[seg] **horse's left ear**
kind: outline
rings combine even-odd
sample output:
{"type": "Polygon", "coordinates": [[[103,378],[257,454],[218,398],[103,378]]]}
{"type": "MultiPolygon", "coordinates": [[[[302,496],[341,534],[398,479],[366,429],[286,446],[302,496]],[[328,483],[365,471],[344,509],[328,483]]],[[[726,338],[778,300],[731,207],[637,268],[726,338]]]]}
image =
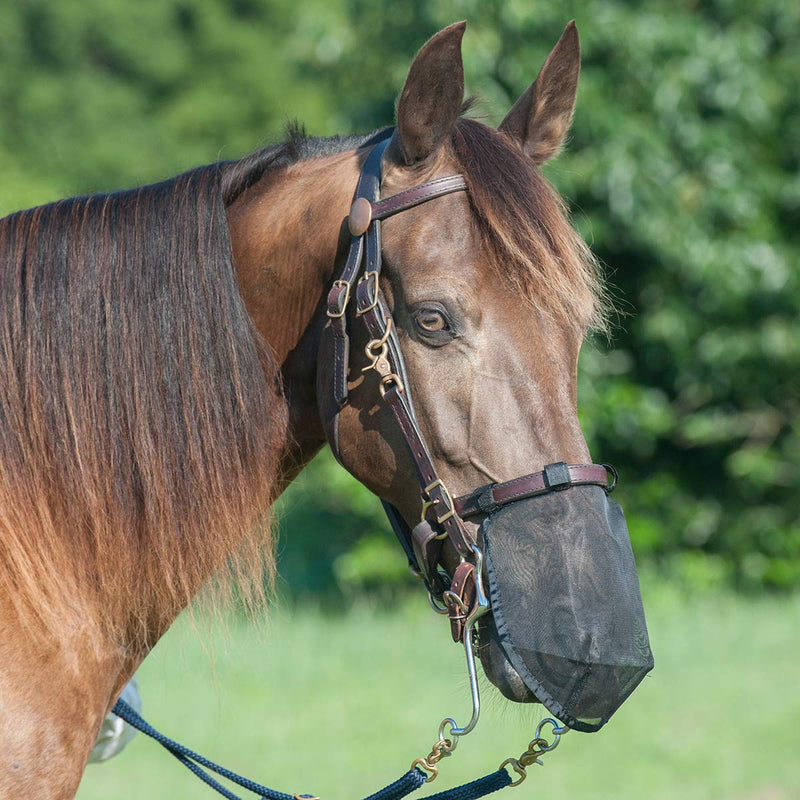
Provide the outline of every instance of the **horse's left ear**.
{"type": "Polygon", "coordinates": [[[547,58],[537,78],[521,96],[500,125],[499,130],[517,142],[529,158],[536,164],[541,164],[555,155],[562,146],[572,119],[580,70],[580,43],[576,25],[574,20],[568,24],[559,40],[547,58]]]}
{"type": "Polygon", "coordinates": [[[421,49],[412,64],[397,105],[397,126],[395,139],[399,144],[404,163],[409,166],[425,159],[436,151],[448,136],[459,114],[463,100],[464,77],[461,53],[461,43],[466,23],[460,22],[449,26],[432,37],[421,49]]]}

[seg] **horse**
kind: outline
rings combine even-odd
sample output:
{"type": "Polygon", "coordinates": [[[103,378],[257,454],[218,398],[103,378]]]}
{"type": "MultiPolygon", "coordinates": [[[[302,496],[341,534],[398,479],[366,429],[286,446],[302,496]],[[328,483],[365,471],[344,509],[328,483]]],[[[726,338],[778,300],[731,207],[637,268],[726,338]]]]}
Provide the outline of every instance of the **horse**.
{"type": "MultiPolygon", "coordinates": [[[[467,116],[460,46],[466,23],[451,24],[428,41],[414,59],[397,105],[395,127],[356,136],[312,138],[293,125],[286,141],[238,159],[200,167],[152,186],[70,199],[13,214],[0,221],[0,619],[0,797],[73,798],[101,722],[143,659],[180,613],[209,582],[223,596],[232,571],[238,595],[256,604],[272,564],[268,508],[329,438],[324,414],[331,370],[318,356],[333,319],[325,301],[352,243],[350,204],[364,162],[376,142],[383,141],[381,192],[387,196],[458,172],[464,186],[385,220],[382,230],[380,292],[391,310],[421,431],[449,500],[487,481],[498,483],[552,462],[589,463],[589,452],[577,418],[577,358],[587,331],[602,326],[607,305],[596,261],[569,222],[566,206],[538,169],[560,150],[572,120],[580,67],[579,35],[570,22],[534,81],[495,129],[467,116]]],[[[370,336],[349,308],[342,314],[351,336],[345,400],[337,409],[337,456],[342,465],[411,527],[426,513],[410,455],[371,374],[370,336]]],[[[520,702],[535,701],[488,625],[478,652],[485,673],[507,698],[520,702]]],[[[464,559],[444,540],[440,562],[451,574],[464,559]]]]}

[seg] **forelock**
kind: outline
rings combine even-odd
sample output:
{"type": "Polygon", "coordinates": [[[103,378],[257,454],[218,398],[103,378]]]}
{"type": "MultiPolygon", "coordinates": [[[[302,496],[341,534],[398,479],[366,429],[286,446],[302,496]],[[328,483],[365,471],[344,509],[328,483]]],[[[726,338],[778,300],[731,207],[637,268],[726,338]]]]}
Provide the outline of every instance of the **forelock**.
{"type": "Polygon", "coordinates": [[[494,266],[511,287],[535,307],[559,319],[583,328],[604,329],[608,305],[605,296],[597,262],[577,232],[571,227],[563,201],[516,144],[501,133],[473,119],[461,117],[457,122],[452,133],[452,143],[459,165],[468,185],[468,194],[479,233],[494,266]]]}

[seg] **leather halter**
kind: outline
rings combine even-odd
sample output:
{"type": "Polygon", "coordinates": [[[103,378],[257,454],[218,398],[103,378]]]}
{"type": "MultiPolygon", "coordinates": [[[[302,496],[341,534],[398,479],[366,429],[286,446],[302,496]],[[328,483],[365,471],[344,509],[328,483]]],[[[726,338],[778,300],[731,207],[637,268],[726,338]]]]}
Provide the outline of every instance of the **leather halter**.
{"type": "Polygon", "coordinates": [[[599,485],[608,493],[616,486],[617,474],[609,465],[568,465],[562,462],[546,466],[544,470],[509,481],[481,487],[469,494],[454,499],[438,475],[415,415],[400,345],[391,314],[379,285],[381,269],[381,220],[444,195],[468,190],[462,174],[438,178],[380,200],[381,160],[390,139],[386,138],[373,147],[363,164],[348,221],[352,239],[345,265],[326,297],[328,321],[321,341],[317,391],[323,425],[334,456],[341,462],[338,433],[339,415],[348,398],[349,343],[348,312],[355,294],[354,322],[361,320],[372,337],[365,350],[373,362],[363,371],[379,373],[379,395],[392,411],[413,462],[423,502],[422,521],[411,531],[395,507],[383,500],[387,516],[407,556],[412,572],[423,579],[432,598],[443,599],[450,615],[453,639],[461,640],[476,599],[476,569],[482,562],[482,555],[462,519],[488,515],[509,502],[579,485],[599,485]],[[462,560],[451,578],[439,569],[443,540],[449,538],[462,560]],[[614,479],[608,484],[608,470],[614,479]]]}

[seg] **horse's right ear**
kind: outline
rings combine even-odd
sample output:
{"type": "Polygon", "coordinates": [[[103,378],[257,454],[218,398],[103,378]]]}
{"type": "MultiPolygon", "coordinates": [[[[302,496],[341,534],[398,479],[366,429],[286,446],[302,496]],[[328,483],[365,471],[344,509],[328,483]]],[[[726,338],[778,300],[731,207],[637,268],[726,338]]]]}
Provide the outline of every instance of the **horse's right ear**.
{"type": "Polygon", "coordinates": [[[567,26],[558,42],[547,58],[535,82],[523,93],[500,125],[499,130],[515,141],[535,164],[540,164],[557,154],[563,143],[570,125],[574,108],[580,71],[580,44],[577,28],[573,19],[567,26]]]}
{"type": "Polygon", "coordinates": [[[408,166],[427,158],[438,149],[450,132],[461,110],[464,88],[464,76],[460,45],[467,22],[460,22],[449,26],[432,37],[421,49],[412,64],[397,105],[397,128],[395,136],[401,153],[401,160],[408,166]]]}

